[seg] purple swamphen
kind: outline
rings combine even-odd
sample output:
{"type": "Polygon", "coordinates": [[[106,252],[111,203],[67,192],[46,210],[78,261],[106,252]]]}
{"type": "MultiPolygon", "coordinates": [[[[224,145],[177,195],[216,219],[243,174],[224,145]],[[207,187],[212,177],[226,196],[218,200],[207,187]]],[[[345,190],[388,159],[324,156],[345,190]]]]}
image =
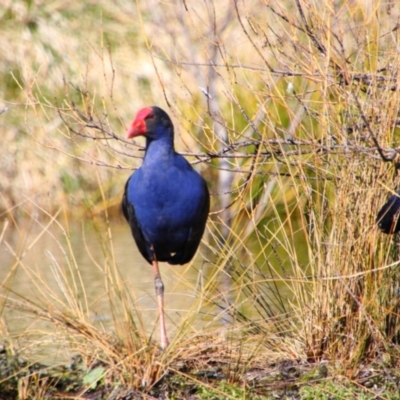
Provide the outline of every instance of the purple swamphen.
{"type": "Polygon", "coordinates": [[[377,217],[377,221],[379,229],[383,232],[387,234],[392,234],[396,233],[400,231],[400,220],[399,216],[400,212],[400,190],[394,195],[390,196],[388,200],[382,207],[378,213],[377,217]]]}
{"type": "Polygon", "coordinates": [[[122,204],[123,213],[130,226],[134,239],[141,254],[153,267],[155,279],[155,288],[158,304],[161,335],[161,347],[165,348],[168,344],[168,340],[165,326],[164,307],[164,287],[159,270],[158,262],[163,261],[173,265],[184,264],[190,261],[196,252],[204,232],[209,210],[210,199],[208,190],[205,180],[192,167],[186,159],[174,151],[174,130],[172,122],[167,113],[158,107],[154,106],[141,109],[132,123],[127,133],[127,137],[131,138],[142,135],[146,138],[145,154],[142,166],[130,176],[126,184],[122,204]]]}

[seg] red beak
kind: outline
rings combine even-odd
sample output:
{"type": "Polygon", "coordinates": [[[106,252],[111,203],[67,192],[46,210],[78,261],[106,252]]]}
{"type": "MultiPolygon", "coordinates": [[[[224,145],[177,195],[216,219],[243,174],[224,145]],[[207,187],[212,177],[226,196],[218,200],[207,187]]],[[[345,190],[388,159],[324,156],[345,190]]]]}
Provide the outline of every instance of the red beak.
{"type": "Polygon", "coordinates": [[[138,112],[135,119],[132,123],[127,132],[127,139],[132,138],[141,135],[145,135],[147,132],[147,128],[146,123],[145,121],[149,114],[153,111],[151,107],[145,107],[138,112]]]}
{"type": "Polygon", "coordinates": [[[142,135],[146,134],[147,128],[144,120],[139,120],[135,119],[132,123],[127,131],[127,139],[142,135]]]}

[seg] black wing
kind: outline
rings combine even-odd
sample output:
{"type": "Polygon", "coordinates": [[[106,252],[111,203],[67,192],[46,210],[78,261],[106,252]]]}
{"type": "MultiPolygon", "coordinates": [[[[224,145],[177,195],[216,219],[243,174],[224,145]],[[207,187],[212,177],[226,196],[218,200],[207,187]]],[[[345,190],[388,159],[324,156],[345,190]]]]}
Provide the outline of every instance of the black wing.
{"type": "Polygon", "coordinates": [[[182,265],[188,263],[192,259],[196,252],[199,245],[204,232],[209,212],[210,204],[210,198],[208,188],[204,180],[203,182],[204,186],[204,201],[195,222],[194,222],[192,227],[187,241],[185,245],[182,250],[178,252],[169,259],[167,263],[174,265],[180,264],[182,265]]]}
{"type": "Polygon", "coordinates": [[[383,206],[378,213],[376,221],[377,221],[379,229],[383,232],[387,234],[391,234],[396,233],[400,231],[400,221],[399,223],[400,205],[400,192],[399,190],[398,195],[394,195],[390,196],[388,200],[383,206]]]}
{"type": "Polygon", "coordinates": [[[129,182],[129,178],[126,184],[123,197],[121,206],[123,214],[125,218],[130,226],[133,237],[140,252],[145,259],[151,264],[153,260],[153,252],[151,251],[150,244],[145,238],[136,217],[134,206],[133,204],[129,202],[127,195],[127,190],[129,182]]]}

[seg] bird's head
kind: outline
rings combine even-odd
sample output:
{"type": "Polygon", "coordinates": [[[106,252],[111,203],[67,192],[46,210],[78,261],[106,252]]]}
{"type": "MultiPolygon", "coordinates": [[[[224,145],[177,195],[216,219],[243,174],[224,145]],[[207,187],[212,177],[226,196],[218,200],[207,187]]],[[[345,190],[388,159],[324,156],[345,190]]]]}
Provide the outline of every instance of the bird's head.
{"type": "Polygon", "coordinates": [[[153,106],[143,108],[138,112],[134,120],[127,131],[127,138],[132,138],[143,135],[149,140],[155,140],[167,137],[173,138],[173,127],[172,122],[167,113],[159,107],[153,106]]]}

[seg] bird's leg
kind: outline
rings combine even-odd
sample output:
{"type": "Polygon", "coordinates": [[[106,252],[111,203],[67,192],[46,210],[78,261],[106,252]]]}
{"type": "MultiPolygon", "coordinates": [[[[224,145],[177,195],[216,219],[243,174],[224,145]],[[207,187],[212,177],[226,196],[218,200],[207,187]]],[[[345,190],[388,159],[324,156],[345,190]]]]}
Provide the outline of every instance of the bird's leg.
{"type": "Polygon", "coordinates": [[[162,349],[166,348],[169,342],[168,341],[165,323],[164,306],[164,286],[160,274],[159,270],[158,263],[154,255],[152,263],[153,267],[155,282],[155,290],[157,298],[158,306],[158,312],[160,320],[161,347],[162,349]]]}

